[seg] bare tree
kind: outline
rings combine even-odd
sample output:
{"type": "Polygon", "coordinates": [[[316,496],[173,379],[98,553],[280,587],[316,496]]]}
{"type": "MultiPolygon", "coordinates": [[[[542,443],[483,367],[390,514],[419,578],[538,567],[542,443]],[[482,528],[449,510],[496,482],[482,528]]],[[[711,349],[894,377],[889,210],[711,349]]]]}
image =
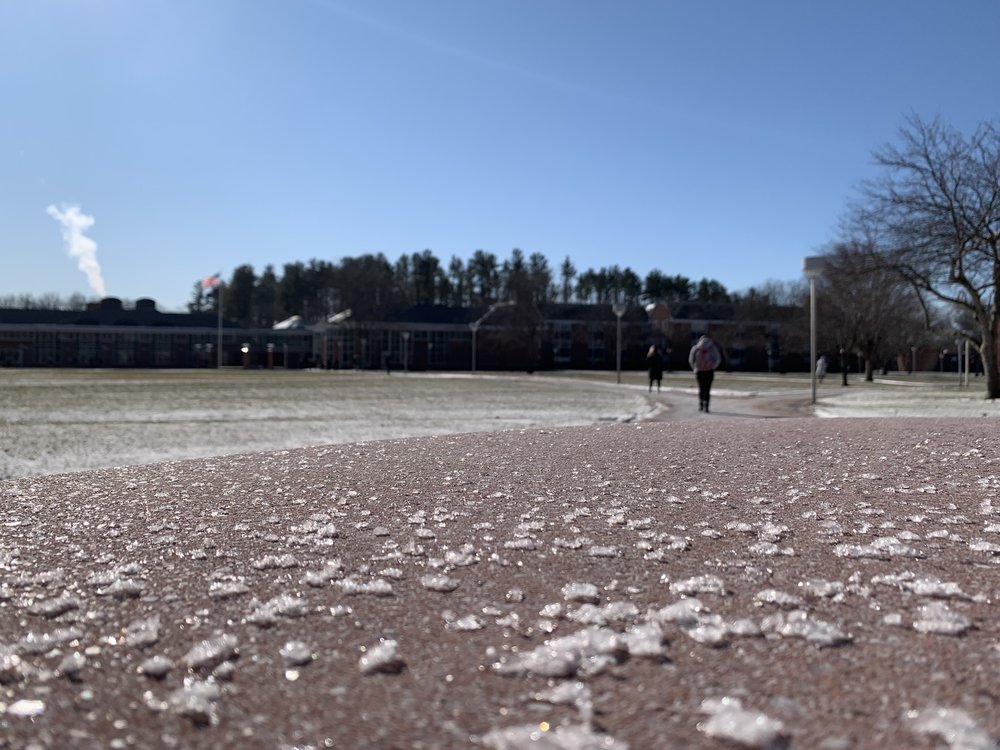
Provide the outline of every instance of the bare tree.
{"type": "Polygon", "coordinates": [[[783,280],[769,279],[756,287],[756,292],[766,298],[772,305],[781,306],[801,306],[806,303],[809,291],[807,281],[800,279],[787,281],[783,280]]]}
{"type": "Polygon", "coordinates": [[[66,301],[66,309],[74,311],[82,311],[86,309],[87,305],[87,300],[85,296],[79,292],[75,292],[69,296],[69,297],[66,301]]]}
{"type": "Polygon", "coordinates": [[[848,242],[835,245],[827,255],[819,291],[820,319],[827,334],[826,340],[843,353],[859,353],[864,359],[865,379],[872,382],[875,369],[906,350],[923,336],[921,305],[913,287],[893,269],[882,263],[873,247],[848,242]]]}
{"type": "Polygon", "coordinates": [[[0,308],[46,310],[65,310],[80,311],[86,309],[88,301],[83,295],[77,292],[65,298],[54,292],[48,292],[37,296],[30,294],[11,294],[0,297],[0,308]]]}
{"type": "Polygon", "coordinates": [[[886,145],[875,153],[876,163],[885,170],[882,176],[864,186],[865,205],[856,211],[857,227],[880,246],[885,259],[918,290],[926,311],[931,312],[935,299],[970,313],[976,325],[972,340],[983,360],[988,398],[1000,397],[1000,365],[998,347],[1000,320],[997,313],[996,295],[1000,277],[1000,131],[995,123],[982,123],[970,137],[938,121],[924,122],[914,116],[900,132],[900,145],[886,145]]]}

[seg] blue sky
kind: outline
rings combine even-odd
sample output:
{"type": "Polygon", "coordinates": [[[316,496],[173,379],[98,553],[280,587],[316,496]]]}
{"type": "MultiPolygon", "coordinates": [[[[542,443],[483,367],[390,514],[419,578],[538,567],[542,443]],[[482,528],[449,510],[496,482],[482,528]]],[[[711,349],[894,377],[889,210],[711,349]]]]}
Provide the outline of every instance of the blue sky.
{"type": "Polygon", "coordinates": [[[908,116],[939,117],[968,133],[983,121],[1000,119],[1000,3],[995,0],[759,0],[94,0],[2,0],[0,9],[0,294],[96,294],[93,268],[81,271],[74,252],[94,250],[104,293],[125,298],[153,297],[163,309],[183,309],[198,278],[248,262],[260,273],[264,266],[382,252],[390,259],[429,248],[444,262],[483,249],[506,259],[512,248],[544,254],[556,268],[568,254],[579,270],[611,265],[717,279],[731,290],[801,277],[801,260],[837,238],[837,223],[860,181],[872,174],[871,151],[894,138],[908,116]],[[73,249],[59,217],[83,216],[73,249]]]}

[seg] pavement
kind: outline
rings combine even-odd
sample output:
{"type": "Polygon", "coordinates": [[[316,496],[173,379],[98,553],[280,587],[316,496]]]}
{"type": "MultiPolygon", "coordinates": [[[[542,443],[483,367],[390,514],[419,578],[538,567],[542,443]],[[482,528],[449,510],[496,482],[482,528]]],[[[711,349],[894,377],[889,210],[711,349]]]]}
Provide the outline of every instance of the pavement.
{"type": "Polygon", "coordinates": [[[1000,594],[1000,440],[971,420],[759,418],[757,400],[714,397],[711,415],[667,392],[663,421],[360,443],[10,480],[0,487],[0,748],[824,748],[994,748],[1000,735],[998,598],[1000,594]]]}
{"type": "Polygon", "coordinates": [[[652,408],[646,421],[681,421],[712,418],[755,419],[774,419],[811,416],[812,410],[808,393],[799,388],[738,392],[718,387],[712,391],[710,402],[710,410],[707,414],[698,409],[698,388],[693,384],[686,388],[674,386],[663,387],[659,391],[655,388],[646,392],[652,408]]]}

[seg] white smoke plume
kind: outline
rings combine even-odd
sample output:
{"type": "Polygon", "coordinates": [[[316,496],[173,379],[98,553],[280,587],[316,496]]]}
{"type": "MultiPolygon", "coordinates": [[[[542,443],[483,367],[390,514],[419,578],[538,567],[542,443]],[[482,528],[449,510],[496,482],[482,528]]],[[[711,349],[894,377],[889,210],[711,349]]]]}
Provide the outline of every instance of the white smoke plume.
{"type": "Polygon", "coordinates": [[[62,235],[67,247],[68,254],[77,259],[78,268],[86,275],[89,285],[96,294],[102,297],[106,296],[105,285],[97,258],[97,243],[83,233],[96,223],[93,217],[82,213],[79,206],[65,205],[59,208],[51,204],[45,211],[60,224],[62,228],[62,235]]]}

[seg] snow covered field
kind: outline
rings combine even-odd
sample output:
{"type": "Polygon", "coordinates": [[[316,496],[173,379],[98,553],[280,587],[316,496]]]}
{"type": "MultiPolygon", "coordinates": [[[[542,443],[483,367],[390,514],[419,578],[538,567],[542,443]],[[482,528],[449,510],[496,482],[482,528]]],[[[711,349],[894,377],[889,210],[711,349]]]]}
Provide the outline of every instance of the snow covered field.
{"type": "MultiPolygon", "coordinates": [[[[436,374],[363,372],[241,371],[0,370],[0,479],[247,452],[397,438],[640,420],[698,418],[692,407],[695,391],[691,373],[668,373],[661,394],[648,394],[644,372],[626,372],[617,386],[614,373],[566,373],[547,375],[436,374]]],[[[724,419],[728,401],[730,416],[775,416],[768,411],[778,400],[797,407],[797,414],[824,417],[969,417],[1000,416],[1000,405],[984,399],[981,379],[962,389],[952,376],[937,377],[935,373],[879,379],[872,385],[853,377],[847,389],[833,376],[820,388],[816,408],[809,412],[809,381],[806,375],[751,375],[719,373],[713,393],[724,419]]]]}
{"type": "Polygon", "coordinates": [[[815,414],[821,417],[881,416],[887,417],[1000,417],[1000,402],[984,399],[985,387],[983,378],[973,379],[969,387],[960,387],[955,381],[942,378],[932,382],[916,382],[902,378],[883,378],[873,384],[853,383],[846,389],[837,383],[825,385],[819,394],[815,414]]]}
{"type": "MultiPolygon", "coordinates": [[[[828,376],[818,389],[816,406],[802,412],[824,418],[865,417],[1000,417],[1000,402],[985,399],[985,380],[972,377],[969,386],[960,385],[955,374],[921,373],[916,376],[904,375],[878,377],[870,384],[857,375],[850,375],[848,387],[842,385],[839,376],[828,376]]],[[[745,375],[719,372],[712,394],[718,398],[778,397],[807,404],[812,393],[808,375],[745,375]]],[[[690,378],[686,373],[667,380],[665,385],[684,384],[690,378]]],[[[688,384],[683,390],[694,394],[695,388],[688,384]]]]}
{"type": "Polygon", "coordinates": [[[599,382],[554,380],[526,376],[436,375],[343,371],[324,372],[240,370],[198,371],[0,370],[0,479],[235,453],[371,440],[534,427],[572,426],[634,418],[651,409],[643,393],[633,389],[613,389],[599,382]]]}

